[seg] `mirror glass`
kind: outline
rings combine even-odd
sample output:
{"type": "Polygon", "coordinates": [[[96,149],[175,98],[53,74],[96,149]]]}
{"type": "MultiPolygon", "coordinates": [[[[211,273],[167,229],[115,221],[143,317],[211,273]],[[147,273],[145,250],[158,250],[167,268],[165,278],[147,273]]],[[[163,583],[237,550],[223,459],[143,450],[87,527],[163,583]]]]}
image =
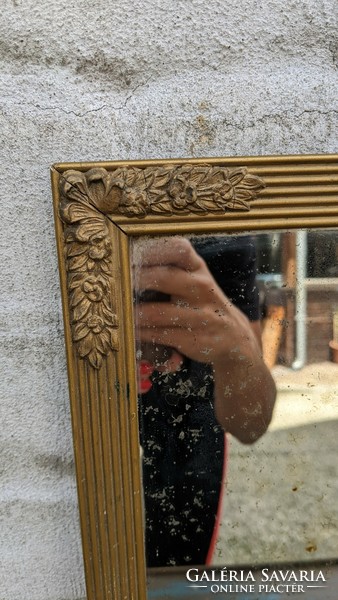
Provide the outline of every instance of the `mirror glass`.
{"type": "Polygon", "coordinates": [[[296,230],[234,235],[138,238],[131,241],[139,404],[140,439],[144,494],[146,553],[149,567],[179,566],[195,564],[220,565],[255,565],[327,560],[337,557],[338,543],[338,435],[338,233],[334,230],[296,230]],[[228,409],[215,408],[215,394],[221,390],[228,409]],[[221,346],[226,354],[221,374],[221,346]],[[263,357],[265,367],[255,359],[255,352],[263,357]],[[276,385],[276,398],[272,415],[270,408],[276,385]],[[206,298],[210,299],[209,313],[205,312],[206,298]],[[236,382],[232,376],[231,364],[236,368],[236,382]]]}

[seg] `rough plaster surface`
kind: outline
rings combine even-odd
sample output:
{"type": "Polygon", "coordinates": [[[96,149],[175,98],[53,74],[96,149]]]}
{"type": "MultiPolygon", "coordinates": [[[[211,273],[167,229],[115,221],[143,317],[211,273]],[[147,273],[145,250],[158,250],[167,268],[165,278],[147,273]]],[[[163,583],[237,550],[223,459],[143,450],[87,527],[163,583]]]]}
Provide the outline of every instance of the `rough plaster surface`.
{"type": "Polygon", "coordinates": [[[0,117],[2,258],[1,333],[2,350],[0,496],[1,535],[0,600],[79,600],[85,596],[73,463],[60,298],[48,167],[54,162],[61,161],[287,153],[337,152],[338,77],[337,0],[244,0],[240,2],[217,0],[154,0],[114,1],[80,0],[72,6],[64,0],[3,0],[0,27],[0,117]]]}

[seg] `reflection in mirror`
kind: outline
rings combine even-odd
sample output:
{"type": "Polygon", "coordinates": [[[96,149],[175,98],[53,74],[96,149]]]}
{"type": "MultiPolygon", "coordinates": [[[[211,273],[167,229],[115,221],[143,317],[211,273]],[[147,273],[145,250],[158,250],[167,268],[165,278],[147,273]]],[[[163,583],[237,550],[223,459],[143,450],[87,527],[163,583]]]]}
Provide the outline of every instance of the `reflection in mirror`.
{"type": "Polygon", "coordinates": [[[148,567],[196,564],[264,564],[333,558],[337,555],[338,535],[336,436],[338,413],[337,383],[338,313],[338,290],[337,265],[338,237],[335,231],[266,232],[252,235],[139,238],[132,241],[132,249],[139,398],[140,439],[142,448],[147,560],[148,567]]]}

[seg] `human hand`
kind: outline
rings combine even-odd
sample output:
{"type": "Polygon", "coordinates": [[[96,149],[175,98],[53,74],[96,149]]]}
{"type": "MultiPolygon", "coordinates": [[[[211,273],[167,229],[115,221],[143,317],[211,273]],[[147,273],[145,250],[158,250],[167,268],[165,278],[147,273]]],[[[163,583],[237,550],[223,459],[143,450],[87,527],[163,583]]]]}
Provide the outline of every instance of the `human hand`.
{"type": "Polygon", "coordinates": [[[210,273],[205,263],[186,238],[176,237],[149,240],[142,250],[142,260],[135,284],[137,289],[141,294],[150,290],[155,293],[165,294],[165,300],[160,302],[150,301],[136,305],[135,315],[137,336],[143,344],[173,348],[182,355],[203,363],[213,363],[219,359],[223,361],[225,357],[240,353],[243,346],[250,344],[254,346],[258,343],[246,316],[234,306],[221,290],[210,273]]]}
{"type": "MultiPolygon", "coordinates": [[[[193,360],[211,364],[214,377],[214,405],[215,413],[220,424],[244,443],[251,443],[263,434],[271,419],[276,393],[274,381],[262,358],[259,321],[251,322],[230,300],[216,283],[203,259],[199,256],[187,239],[178,236],[148,241],[143,248],[142,262],[136,278],[136,290],[151,290],[169,295],[169,299],[163,302],[149,302],[135,306],[136,336],[142,343],[173,348],[178,357],[185,356],[193,360]]],[[[175,370],[175,366],[167,365],[168,370],[175,370]]]]}

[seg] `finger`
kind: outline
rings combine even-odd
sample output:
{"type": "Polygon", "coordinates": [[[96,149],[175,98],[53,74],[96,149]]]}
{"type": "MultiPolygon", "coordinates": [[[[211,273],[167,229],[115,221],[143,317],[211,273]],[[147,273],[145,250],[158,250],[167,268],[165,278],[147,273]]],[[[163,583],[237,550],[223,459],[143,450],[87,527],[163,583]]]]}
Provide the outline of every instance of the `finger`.
{"type": "Polygon", "coordinates": [[[156,345],[167,345],[173,348],[179,353],[192,359],[202,362],[208,363],[212,361],[214,353],[213,342],[210,343],[210,339],[209,336],[204,337],[195,331],[188,331],[183,328],[157,328],[150,331],[149,328],[142,328],[140,331],[141,340],[156,345]]]}
{"type": "Polygon", "coordinates": [[[203,261],[194,249],[189,240],[179,236],[173,236],[148,240],[140,246],[140,250],[137,254],[137,260],[135,264],[145,266],[164,265],[172,265],[182,269],[193,271],[197,270],[203,261]]]}
{"type": "MultiPolygon", "coordinates": [[[[188,356],[186,351],[187,341],[187,330],[176,328],[147,328],[140,328],[139,333],[140,339],[144,342],[150,343],[156,345],[161,345],[170,347],[174,349],[179,353],[188,356]]],[[[193,341],[197,342],[197,337],[193,332],[188,332],[193,341]]]]}
{"type": "Polygon", "coordinates": [[[203,328],[207,326],[215,329],[227,327],[232,318],[231,309],[231,302],[219,304],[210,302],[206,305],[196,303],[190,303],[179,298],[174,302],[142,303],[136,305],[134,313],[136,328],[141,327],[166,327],[203,328]]]}
{"type": "Polygon", "coordinates": [[[194,298],[197,299],[203,295],[212,293],[218,287],[208,272],[201,269],[197,272],[188,272],[174,266],[166,266],[155,266],[147,268],[142,268],[139,273],[135,285],[136,290],[153,290],[162,292],[173,296],[186,297],[187,301],[194,298]]]}
{"type": "MultiPolygon", "coordinates": [[[[200,325],[204,315],[201,309],[197,308],[192,310],[190,307],[169,303],[161,302],[159,303],[148,303],[140,304],[135,311],[135,316],[136,328],[144,328],[148,327],[150,329],[157,327],[182,327],[187,328],[200,325]]],[[[206,319],[204,324],[207,324],[206,319]]]]}

